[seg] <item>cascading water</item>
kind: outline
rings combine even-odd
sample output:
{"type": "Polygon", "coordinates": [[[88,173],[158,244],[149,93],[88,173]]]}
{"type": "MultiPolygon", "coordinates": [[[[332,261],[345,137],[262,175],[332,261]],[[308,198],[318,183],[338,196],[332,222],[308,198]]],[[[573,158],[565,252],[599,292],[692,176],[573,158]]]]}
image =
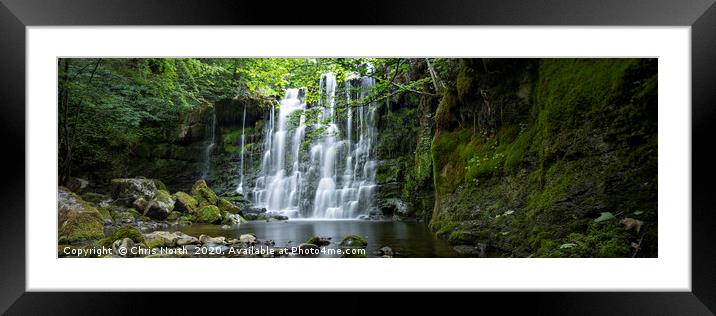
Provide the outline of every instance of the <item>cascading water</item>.
{"type": "Polygon", "coordinates": [[[208,142],[206,147],[204,151],[204,158],[203,156],[204,167],[202,172],[201,179],[206,179],[210,170],[211,162],[210,160],[212,151],[215,146],[216,140],[215,141],[216,117],[216,112],[212,109],[212,113],[209,124],[207,124],[205,133],[208,135],[208,142]]]}
{"type": "Polygon", "coordinates": [[[302,119],[299,127],[292,131],[288,129],[288,123],[289,115],[295,111],[305,109],[305,103],[299,99],[297,88],[288,90],[284,99],[280,101],[278,119],[276,123],[275,108],[271,109],[268,126],[266,131],[264,147],[265,151],[262,162],[261,174],[256,181],[256,186],[253,191],[255,204],[260,207],[264,207],[273,212],[279,212],[292,217],[298,217],[300,188],[302,182],[301,177],[299,153],[300,145],[303,139],[303,131],[305,127],[302,119]],[[286,151],[290,144],[291,151],[286,151]],[[291,143],[286,144],[289,138],[291,143]]]}
{"type": "MultiPolygon", "coordinates": [[[[287,126],[287,118],[296,110],[306,110],[307,106],[299,96],[299,89],[289,89],[280,103],[278,117],[275,117],[275,109],[271,110],[265,134],[264,149],[261,172],[252,191],[256,207],[265,207],[269,212],[278,213],[291,217],[316,218],[354,218],[368,213],[371,206],[375,184],[376,165],[373,146],[377,136],[375,124],[375,104],[372,103],[345,110],[345,117],[340,117],[336,108],[336,77],[331,74],[324,74],[320,81],[319,122],[306,127],[305,116],[301,115],[298,125],[294,129],[287,126]],[[312,142],[307,156],[300,151],[307,127],[322,131],[320,137],[312,142]]],[[[345,81],[345,99],[350,100],[354,89],[359,91],[356,96],[360,99],[367,98],[375,80],[367,76],[356,80],[345,81]]]]}
{"type": "Polygon", "coordinates": [[[244,105],[243,113],[242,126],[241,140],[240,161],[240,181],[238,186],[236,190],[237,193],[239,193],[243,194],[244,174],[244,162],[245,148],[244,150],[245,144],[245,132],[246,110],[246,105],[244,105]]]}

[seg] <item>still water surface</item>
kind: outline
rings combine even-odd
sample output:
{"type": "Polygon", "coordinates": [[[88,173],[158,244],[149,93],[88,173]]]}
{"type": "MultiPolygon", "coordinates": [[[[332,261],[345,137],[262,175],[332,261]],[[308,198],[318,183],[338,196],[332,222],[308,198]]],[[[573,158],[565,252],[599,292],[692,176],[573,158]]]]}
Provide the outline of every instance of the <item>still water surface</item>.
{"type": "Polygon", "coordinates": [[[439,257],[461,257],[445,241],[435,238],[424,223],[416,222],[377,221],[357,220],[298,220],[294,219],[287,221],[254,221],[234,226],[230,229],[223,229],[220,225],[202,224],[180,227],[171,227],[170,231],[180,231],[196,237],[202,234],[213,236],[224,236],[228,238],[238,238],[241,234],[254,233],[261,242],[273,240],[276,246],[295,247],[313,236],[330,237],[332,242],[327,248],[338,248],[341,239],[345,236],[353,234],[361,236],[367,240],[366,256],[376,257],[379,249],[386,246],[390,247],[395,253],[394,257],[416,257],[420,258],[439,257]]]}

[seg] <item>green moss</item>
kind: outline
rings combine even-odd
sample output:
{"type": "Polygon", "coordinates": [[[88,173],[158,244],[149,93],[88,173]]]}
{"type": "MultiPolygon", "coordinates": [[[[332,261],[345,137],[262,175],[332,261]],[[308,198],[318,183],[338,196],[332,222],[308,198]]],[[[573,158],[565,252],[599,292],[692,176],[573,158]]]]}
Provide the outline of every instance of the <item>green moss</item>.
{"type": "Polygon", "coordinates": [[[468,101],[473,90],[476,85],[476,76],[475,71],[468,67],[460,67],[460,70],[456,79],[456,85],[457,95],[460,101],[464,103],[464,102],[468,101]]]}
{"type": "Polygon", "coordinates": [[[129,238],[136,243],[141,243],[145,241],[143,234],[136,228],[132,226],[123,226],[115,231],[112,235],[99,241],[99,244],[105,247],[111,247],[115,240],[120,240],[125,238],[129,238]]]}
{"type": "Polygon", "coordinates": [[[157,189],[160,190],[168,191],[168,189],[167,187],[161,180],[157,179],[152,179],[157,189]]]}
{"type": "Polygon", "coordinates": [[[436,231],[436,236],[441,237],[448,236],[452,234],[456,230],[459,225],[459,223],[455,221],[449,221],[442,222],[438,221],[434,221],[435,226],[434,224],[433,229],[437,230],[436,231]]]}
{"type": "MultiPolygon", "coordinates": [[[[224,152],[234,155],[235,154],[240,154],[242,149],[241,146],[241,142],[242,128],[237,128],[235,129],[230,129],[223,133],[223,148],[224,152]]],[[[243,131],[244,135],[250,135],[254,133],[254,128],[246,127],[243,131]]],[[[252,143],[244,143],[244,152],[247,152],[251,150],[252,143]]]]}
{"type": "Polygon", "coordinates": [[[221,215],[221,224],[224,225],[234,225],[238,223],[239,222],[237,218],[232,214],[228,212],[223,212],[222,210],[221,215]]]}
{"type": "Polygon", "coordinates": [[[99,239],[104,237],[102,215],[92,204],[85,201],[77,195],[63,187],[59,190],[70,196],[65,198],[71,202],[68,202],[70,210],[62,212],[59,219],[58,238],[65,237],[66,242],[73,243],[88,240],[99,239]],[[73,206],[72,201],[77,204],[73,206]]]}
{"type": "Polygon", "coordinates": [[[108,208],[102,207],[97,209],[100,214],[102,219],[105,220],[112,220],[112,216],[108,208]]]}
{"type": "Polygon", "coordinates": [[[430,226],[438,236],[452,243],[467,241],[485,241],[492,250],[512,256],[565,257],[630,257],[634,252],[630,245],[644,239],[638,256],[656,256],[656,224],[646,225],[640,236],[631,231],[625,232],[614,220],[598,227],[591,224],[601,211],[610,210],[619,218],[621,214],[613,209],[642,210],[639,219],[649,223],[656,223],[656,178],[657,166],[656,115],[657,83],[655,59],[541,59],[532,83],[503,77],[510,74],[494,65],[487,66],[493,73],[481,73],[480,88],[485,88],[493,104],[510,101],[511,94],[520,94],[514,110],[519,112],[509,120],[487,128],[478,125],[474,134],[471,128],[461,128],[457,122],[482,103],[469,99],[467,77],[457,79],[459,103],[446,99],[440,104],[453,113],[440,113],[442,119],[431,145],[432,173],[436,196],[430,226]]]}
{"type": "Polygon", "coordinates": [[[181,213],[176,211],[172,211],[168,216],[166,219],[166,220],[171,221],[179,220],[182,215],[181,213]]]}
{"type": "Polygon", "coordinates": [[[208,186],[204,180],[198,180],[192,188],[192,194],[197,201],[199,206],[214,205],[218,204],[218,199],[215,193],[208,186]]]}
{"type": "Polygon", "coordinates": [[[443,129],[449,129],[453,123],[455,110],[457,106],[458,99],[454,94],[450,93],[445,93],[440,102],[437,108],[436,113],[436,123],[438,128],[443,129]]]}
{"type": "Polygon", "coordinates": [[[241,211],[241,208],[227,200],[228,199],[220,198],[218,204],[219,209],[223,212],[226,212],[231,214],[235,214],[241,211]]]}
{"type": "Polygon", "coordinates": [[[352,247],[366,247],[368,244],[366,240],[362,237],[357,235],[348,235],[343,238],[340,244],[341,246],[352,247]]]}
{"type": "Polygon", "coordinates": [[[376,180],[378,184],[394,183],[400,180],[403,170],[402,170],[404,162],[402,158],[393,159],[381,162],[378,167],[376,174],[376,180]]]}
{"type": "Polygon", "coordinates": [[[176,201],[175,206],[175,210],[184,213],[194,213],[198,207],[198,203],[196,199],[190,195],[184,192],[176,192],[174,195],[174,200],[176,201]]]}
{"type": "Polygon", "coordinates": [[[471,242],[468,237],[464,229],[457,229],[450,233],[448,237],[448,242],[451,244],[463,244],[471,242]]]}
{"type": "Polygon", "coordinates": [[[164,246],[165,242],[163,239],[159,238],[154,238],[156,239],[149,239],[144,242],[144,245],[148,248],[159,248],[164,246]]]}
{"type": "Polygon", "coordinates": [[[325,246],[331,243],[327,240],[318,236],[313,236],[306,241],[306,243],[315,245],[320,246],[325,246]]]}
{"type": "Polygon", "coordinates": [[[509,150],[506,150],[505,154],[504,167],[506,171],[510,171],[518,167],[525,160],[525,156],[530,145],[531,140],[533,136],[533,128],[521,133],[515,140],[510,146],[509,150]]]}
{"type": "Polygon", "coordinates": [[[636,59],[617,59],[600,58],[596,59],[543,59],[540,64],[540,79],[537,85],[534,110],[537,114],[537,130],[535,142],[541,145],[542,151],[541,155],[543,160],[550,159],[560,149],[560,143],[575,137],[581,121],[592,112],[602,110],[608,107],[623,91],[622,87],[624,78],[628,70],[640,62],[636,59]]]}
{"type": "Polygon", "coordinates": [[[161,190],[157,190],[155,194],[155,199],[158,201],[167,203],[171,201],[171,196],[168,191],[159,189],[161,190]]]}
{"type": "Polygon", "coordinates": [[[181,216],[180,215],[179,222],[181,224],[190,225],[192,224],[194,220],[194,216],[189,214],[185,214],[181,216]]]}
{"type": "Polygon", "coordinates": [[[438,132],[433,139],[431,148],[433,172],[433,176],[436,192],[441,193],[452,192],[464,179],[464,173],[465,161],[460,158],[466,156],[471,156],[473,148],[470,144],[473,133],[469,130],[461,129],[454,132],[438,132]]]}
{"type": "Polygon", "coordinates": [[[221,212],[217,206],[213,205],[207,205],[199,208],[196,213],[195,216],[196,221],[200,223],[218,223],[222,219],[221,212]]]}
{"type": "Polygon", "coordinates": [[[634,250],[631,246],[631,240],[635,238],[631,233],[620,228],[618,224],[614,223],[607,224],[591,223],[586,232],[575,232],[570,234],[564,238],[557,240],[544,239],[540,241],[540,245],[535,254],[541,257],[598,257],[602,258],[623,257],[627,257],[632,255],[634,250]]]}

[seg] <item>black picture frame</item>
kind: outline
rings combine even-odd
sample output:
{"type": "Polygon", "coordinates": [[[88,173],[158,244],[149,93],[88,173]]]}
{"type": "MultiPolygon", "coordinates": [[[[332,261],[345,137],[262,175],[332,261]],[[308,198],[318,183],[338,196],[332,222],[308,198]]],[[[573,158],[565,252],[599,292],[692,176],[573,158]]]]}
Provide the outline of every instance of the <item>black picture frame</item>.
{"type": "MultiPolygon", "coordinates": [[[[0,126],[2,134],[4,168],[2,197],[0,211],[0,241],[13,250],[3,249],[0,256],[0,310],[13,314],[36,314],[81,312],[126,313],[156,309],[165,312],[185,309],[183,304],[152,306],[160,294],[114,293],[45,293],[25,291],[25,213],[26,183],[25,127],[25,27],[44,25],[58,26],[77,25],[255,25],[272,24],[295,25],[303,24],[342,25],[601,25],[622,26],[691,26],[692,98],[691,188],[692,192],[692,292],[526,293],[487,293],[471,294],[488,306],[499,299],[516,303],[500,305],[503,311],[523,310],[535,313],[562,314],[712,314],[716,309],[716,250],[712,230],[716,225],[714,207],[713,180],[716,172],[711,163],[711,125],[715,118],[716,99],[716,7],[713,0],[561,0],[529,1],[507,0],[471,1],[448,0],[423,2],[399,1],[360,4],[352,2],[354,15],[336,14],[324,8],[340,8],[336,2],[294,5],[282,11],[275,2],[224,0],[201,1],[177,0],[142,1],[136,0],[54,0],[0,0],[0,126]]],[[[447,305],[442,298],[460,300],[443,295],[430,297],[436,304],[447,305]]],[[[242,293],[242,300],[260,298],[261,294],[242,293]]],[[[172,294],[171,302],[180,302],[182,294],[172,294]]],[[[292,296],[299,300],[317,296],[305,295],[292,296]]],[[[214,298],[210,293],[195,300],[214,298]]],[[[460,303],[443,309],[461,308],[460,303]]],[[[688,106],[683,103],[669,106],[688,106]]],[[[668,210],[682,212],[689,210],[668,210]]]]}

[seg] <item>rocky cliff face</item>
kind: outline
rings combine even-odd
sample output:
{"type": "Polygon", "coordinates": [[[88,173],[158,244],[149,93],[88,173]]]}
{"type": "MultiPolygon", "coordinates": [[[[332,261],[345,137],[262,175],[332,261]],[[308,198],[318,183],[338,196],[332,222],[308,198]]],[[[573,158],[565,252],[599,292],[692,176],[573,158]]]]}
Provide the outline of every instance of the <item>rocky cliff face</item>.
{"type": "Polygon", "coordinates": [[[244,176],[247,187],[253,187],[260,168],[263,151],[262,145],[263,143],[265,119],[271,107],[276,105],[276,100],[272,98],[252,97],[242,96],[234,99],[217,102],[215,106],[217,118],[217,144],[211,156],[211,167],[207,179],[208,183],[219,193],[234,191],[240,181],[240,163],[242,150],[241,143],[241,135],[244,134],[244,176]],[[246,111],[244,122],[244,107],[246,111]]]}
{"type": "Polygon", "coordinates": [[[430,148],[432,158],[435,199],[431,227],[452,243],[478,246],[496,255],[519,256],[594,256],[603,257],[641,255],[656,256],[657,182],[657,91],[656,60],[612,59],[491,60],[462,60],[455,78],[456,84],[445,93],[436,112],[436,129],[430,148]],[[639,230],[624,223],[640,222],[639,230]]]}
{"type": "Polygon", "coordinates": [[[220,100],[214,104],[207,103],[200,106],[185,117],[177,126],[158,129],[154,136],[146,138],[134,145],[127,146],[125,150],[121,151],[112,159],[114,165],[90,168],[86,166],[74,173],[79,177],[89,179],[93,190],[104,191],[109,190],[109,180],[114,178],[141,177],[161,179],[171,190],[188,191],[196,181],[200,179],[207,163],[206,148],[210,142],[210,133],[213,125],[215,136],[215,144],[209,156],[210,167],[206,180],[220,192],[234,190],[239,176],[238,168],[241,150],[240,145],[244,106],[246,107],[245,154],[246,163],[245,170],[250,172],[259,168],[251,165],[256,164],[258,147],[261,143],[264,112],[276,101],[270,98],[248,97],[220,100]],[[216,124],[211,124],[214,115],[216,115],[216,124]]]}

